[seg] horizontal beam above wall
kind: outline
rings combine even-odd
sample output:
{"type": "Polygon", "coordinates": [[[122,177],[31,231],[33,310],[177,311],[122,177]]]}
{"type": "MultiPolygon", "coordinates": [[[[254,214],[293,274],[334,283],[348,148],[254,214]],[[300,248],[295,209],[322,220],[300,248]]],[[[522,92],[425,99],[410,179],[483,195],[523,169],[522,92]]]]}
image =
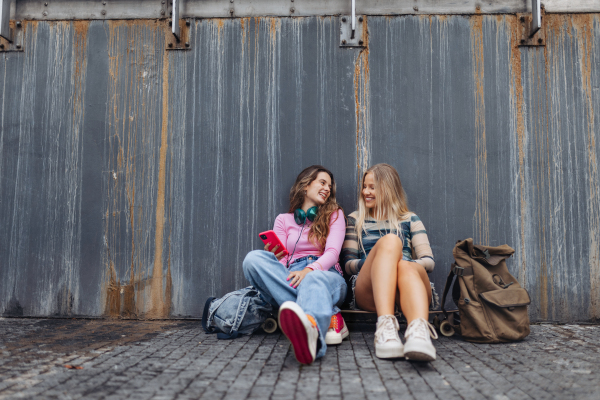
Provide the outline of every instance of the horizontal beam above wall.
{"type": "MultiPolygon", "coordinates": [[[[171,14],[171,0],[97,0],[93,1],[79,0],[18,0],[13,4],[14,10],[10,19],[29,20],[116,19],[141,19],[168,18],[171,14]]],[[[181,13],[182,18],[208,18],[270,16],[308,16],[349,14],[351,10],[351,0],[182,0],[181,13]]],[[[499,14],[531,12],[530,1],[525,0],[356,0],[356,14],[369,15],[456,14],[499,14]]],[[[545,0],[543,4],[547,13],[573,13],[600,12],[600,0],[545,0]]]]}

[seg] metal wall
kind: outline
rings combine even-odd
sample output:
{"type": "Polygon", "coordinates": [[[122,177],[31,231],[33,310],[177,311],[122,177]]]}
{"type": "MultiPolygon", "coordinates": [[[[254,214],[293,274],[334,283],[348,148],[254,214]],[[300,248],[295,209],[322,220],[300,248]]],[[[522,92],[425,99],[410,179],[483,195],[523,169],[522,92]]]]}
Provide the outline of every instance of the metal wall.
{"type": "Polygon", "coordinates": [[[398,168],[412,208],[425,223],[437,263],[432,279],[440,290],[452,259],[451,251],[456,240],[471,237],[486,245],[509,244],[517,250],[508,266],[530,292],[532,320],[593,321],[600,315],[600,208],[598,171],[600,112],[600,14],[545,15],[546,47],[518,47],[516,15],[367,17],[368,45],[365,49],[340,48],[338,17],[214,19],[192,20],[190,51],[165,51],[165,41],[170,32],[166,21],[148,20],[76,21],[24,21],[23,53],[0,53],[0,312],[9,315],[133,316],[149,318],[200,316],[205,298],[246,285],[240,265],[246,253],[261,246],[256,233],[270,228],[277,214],[287,211],[287,192],[302,167],[321,162],[333,171],[338,185],[338,197],[347,214],[355,208],[359,173],[373,163],[386,162],[398,168]]]}

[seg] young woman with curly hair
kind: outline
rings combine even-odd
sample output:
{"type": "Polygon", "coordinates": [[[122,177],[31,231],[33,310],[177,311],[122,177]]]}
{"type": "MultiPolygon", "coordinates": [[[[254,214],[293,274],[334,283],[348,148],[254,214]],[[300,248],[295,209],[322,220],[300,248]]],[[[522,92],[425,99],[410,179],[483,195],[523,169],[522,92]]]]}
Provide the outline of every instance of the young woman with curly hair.
{"type": "Polygon", "coordinates": [[[290,192],[290,207],[288,213],[277,215],[273,230],[289,253],[285,256],[277,247],[267,243],[264,249],[250,252],[246,257],[243,264],[245,276],[271,304],[279,308],[279,325],[292,344],[297,359],[300,363],[309,364],[326,353],[326,344],[340,343],[348,333],[338,308],[345,298],[347,288],[338,260],[345,233],[345,219],[341,208],[336,201],[336,188],[333,174],[323,166],[315,165],[304,169],[298,176],[290,192]]]}

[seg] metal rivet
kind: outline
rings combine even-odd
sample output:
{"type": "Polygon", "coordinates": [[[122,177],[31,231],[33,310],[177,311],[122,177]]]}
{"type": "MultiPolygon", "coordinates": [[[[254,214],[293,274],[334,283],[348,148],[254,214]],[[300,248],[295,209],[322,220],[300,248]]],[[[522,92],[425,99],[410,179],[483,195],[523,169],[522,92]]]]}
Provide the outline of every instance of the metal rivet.
{"type": "Polygon", "coordinates": [[[416,6],[413,7],[414,11],[418,11],[420,9],[416,6]]]}
{"type": "Polygon", "coordinates": [[[481,9],[481,8],[478,4],[476,7],[477,12],[478,11],[482,10],[481,9]]]}
{"type": "Polygon", "coordinates": [[[46,6],[48,6],[48,3],[46,2],[43,4],[46,6]]]}
{"type": "Polygon", "coordinates": [[[345,23],[347,20],[344,16],[342,19],[342,23],[343,21],[345,23]]]}
{"type": "Polygon", "coordinates": [[[106,5],[106,1],[102,1],[104,2],[101,4],[106,5]]]}
{"type": "Polygon", "coordinates": [[[232,17],[234,13],[234,9],[230,9],[230,11],[229,11],[231,15],[232,17]]]}
{"type": "Polygon", "coordinates": [[[342,40],[342,44],[344,45],[348,42],[346,40],[342,40]]]}
{"type": "Polygon", "coordinates": [[[19,44],[17,44],[16,47],[17,49],[21,49],[21,45],[19,44]]]}
{"type": "Polygon", "coordinates": [[[186,47],[190,47],[190,43],[188,42],[186,42],[185,45],[186,47]]]}
{"type": "Polygon", "coordinates": [[[294,2],[294,0],[291,0],[291,2],[294,2]]]}
{"type": "Polygon", "coordinates": [[[543,41],[543,39],[542,38],[538,38],[538,42],[540,45],[543,41]]]}
{"type": "Polygon", "coordinates": [[[47,16],[48,14],[45,10],[43,13],[43,16],[47,16]]]}
{"type": "Polygon", "coordinates": [[[525,20],[525,19],[522,15],[520,18],[521,23],[522,22],[526,21],[525,20]]]}
{"type": "Polygon", "coordinates": [[[16,22],[16,24],[17,28],[21,28],[22,27],[22,23],[20,21],[16,22]]]}
{"type": "Polygon", "coordinates": [[[363,17],[359,17],[358,21],[359,19],[359,22],[363,22],[363,17]]]}
{"type": "Polygon", "coordinates": [[[102,10],[101,13],[102,15],[106,15],[106,10],[102,10]]]}
{"type": "Polygon", "coordinates": [[[290,10],[291,13],[294,13],[295,12],[295,8],[293,7],[291,7],[290,10]]]}
{"type": "Polygon", "coordinates": [[[168,47],[173,47],[173,43],[168,43],[168,47]]]}
{"type": "Polygon", "coordinates": [[[190,24],[190,21],[186,21],[186,26],[190,26],[191,22],[190,24]]]}
{"type": "Polygon", "coordinates": [[[230,3],[233,3],[234,1],[235,0],[230,0],[230,3]]]}
{"type": "Polygon", "coordinates": [[[160,14],[164,16],[165,15],[165,11],[163,10],[161,10],[160,14]]]}
{"type": "Polygon", "coordinates": [[[359,46],[360,44],[362,46],[364,42],[362,41],[364,40],[359,40],[358,44],[359,42],[359,46]]]}
{"type": "Polygon", "coordinates": [[[160,3],[165,4],[165,1],[164,0],[160,3]]]}

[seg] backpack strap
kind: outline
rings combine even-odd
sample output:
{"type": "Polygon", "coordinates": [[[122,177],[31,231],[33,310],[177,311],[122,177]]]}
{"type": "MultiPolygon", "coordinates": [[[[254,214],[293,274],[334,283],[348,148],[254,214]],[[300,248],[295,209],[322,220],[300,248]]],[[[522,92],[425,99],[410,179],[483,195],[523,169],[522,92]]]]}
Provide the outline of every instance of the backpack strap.
{"type": "Polygon", "coordinates": [[[202,327],[206,333],[212,333],[216,332],[214,327],[210,327],[210,329],[207,325],[208,321],[208,313],[210,306],[211,302],[216,298],[214,297],[210,297],[206,300],[203,312],[202,321],[201,320],[202,327]]]}
{"type": "Polygon", "coordinates": [[[455,277],[454,268],[457,265],[453,263],[451,269],[447,278],[443,292],[441,303],[441,309],[445,316],[448,317],[448,314],[445,307],[446,298],[450,288],[451,287],[455,277]]]}

